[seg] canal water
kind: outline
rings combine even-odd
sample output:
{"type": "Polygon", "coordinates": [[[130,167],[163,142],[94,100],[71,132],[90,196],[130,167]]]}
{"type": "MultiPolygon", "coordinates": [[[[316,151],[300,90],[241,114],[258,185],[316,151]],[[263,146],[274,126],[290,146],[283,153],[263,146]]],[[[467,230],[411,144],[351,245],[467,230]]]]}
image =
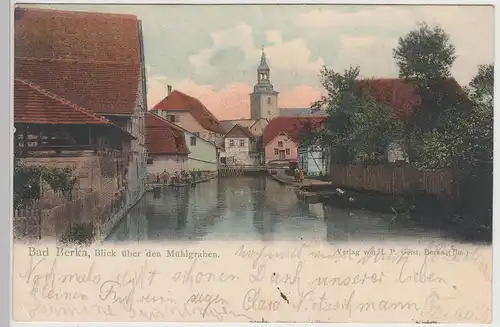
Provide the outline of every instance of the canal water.
{"type": "Polygon", "coordinates": [[[352,241],[358,243],[384,242],[410,244],[449,241],[447,232],[427,229],[402,219],[394,219],[394,215],[377,213],[361,210],[344,210],[321,204],[308,204],[298,199],[293,187],[280,185],[272,179],[265,177],[239,177],[237,178],[222,178],[199,184],[194,188],[182,188],[164,187],[161,194],[147,193],[140,201],[118,224],[107,239],[108,242],[187,240],[237,240],[260,241],[295,241],[341,243],[352,241]]]}

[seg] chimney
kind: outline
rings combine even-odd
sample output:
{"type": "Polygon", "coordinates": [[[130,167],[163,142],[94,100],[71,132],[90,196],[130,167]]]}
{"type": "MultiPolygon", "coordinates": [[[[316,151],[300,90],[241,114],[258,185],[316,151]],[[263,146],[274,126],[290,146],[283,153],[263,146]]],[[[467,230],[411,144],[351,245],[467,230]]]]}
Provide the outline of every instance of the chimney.
{"type": "Polygon", "coordinates": [[[172,92],[172,87],[173,86],[169,85],[167,87],[168,92],[167,90],[167,96],[171,94],[172,92]]]}

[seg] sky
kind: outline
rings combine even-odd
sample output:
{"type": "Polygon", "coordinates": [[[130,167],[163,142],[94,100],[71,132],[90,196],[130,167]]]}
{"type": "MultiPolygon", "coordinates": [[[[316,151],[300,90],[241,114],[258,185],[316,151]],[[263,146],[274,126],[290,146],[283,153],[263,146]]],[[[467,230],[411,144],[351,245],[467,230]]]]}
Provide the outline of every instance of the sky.
{"type": "Polygon", "coordinates": [[[360,67],[361,77],[370,78],[397,77],[398,72],[392,53],[400,37],[404,36],[421,22],[441,26],[450,36],[451,42],[456,48],[457,58],[452,69],[452,74],[462,86],[468,84],[477,71],[478,65],[494,63],[494,8],[490,6],[420,6],[386,5],[192,5],[134,5],[60,4],[40,6],[56,9],[121,13],[134,14],[142,20],[145,48],[149,109],[167,95],[167,85],[197,98],[220,119],[250,118],[249,96],[256,81],[256,69],[264,46],[271,72],[271,81],[279,95],[279,108],[306,108],[321,96],[319,72],[323,64],[337,71],[343,71],[351,65],[360,67]]]}

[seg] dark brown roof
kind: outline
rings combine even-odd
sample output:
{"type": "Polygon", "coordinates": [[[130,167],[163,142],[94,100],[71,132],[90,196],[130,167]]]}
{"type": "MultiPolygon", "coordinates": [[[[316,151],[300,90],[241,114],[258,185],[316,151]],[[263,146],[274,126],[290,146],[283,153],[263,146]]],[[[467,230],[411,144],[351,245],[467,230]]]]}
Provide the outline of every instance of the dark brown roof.
{"type": "Polygon", "coordinates": [[[217,133],[224,134],[225,132],[217,118],[197,99],[181,92],[176,90],[173,91],[173,92],[158,103],[151,109],[154,111],[160,110],[171,111],[189,111],[191,114],[201,126],[207,130],[217,133]]]}
{"type": "Polygon", "coordinates": [[[60,97],[28,81],[16,78],[14,84],[14,123],[37,124],[85,125],[89,124],[94,125],[106,125],[118,129],[123,133],[131,136],[130,134],[111,122],[111,121],[88,110],[72,103],[66,99],[60,97]]]}
{"type": "Polygon", "coordinates": [[[146,146],[149,154],[173,154],[186,155],[190,153],[185,141],[184,132],[179,128],[151,112],[147,112],[145,117],[146,119],[146,146]]]}
{"type": "Polygon", "coordinates": [[[265,127],[263,133],[263,142],[264,146],[266,146],[281,133],[286,133],[295,143],[300,143],[301,134],[306,126],[308,125],[314,128],[319,127],[326,118],[327,117],[322,116],[318,117],[312,116],[298,117],[282,116],[272,119],[265,127]]]}
{"type": "MultiPolygon", "coordinates": [[[[408,119],[414,112],[414,111],[421,102],[421,98],[415,85],[402,79],[392,78],[384,78],[380,79],[367,79],[357,81],[357,88],[368,91],[374,96],[376,100],[386,104],[391,107],[395,116],[401,119],[408,119]]],[[[436,83],[433,87],[441,89],[445,91],[447,95],[460,101],[468,101],[467,97],[463,89],[454,78],[448,78],[436,83]]]]}
{"type": "Polygon", "coordinates": [[[141,59],[140,54],[140,39],[137,17],[129,15],[78,12],[25,8],[16,8],[15,21],[15,76],[24,80],[32,81],[47,90],[66,98],[77,105],[87,108],[96,113],[129,115],[133,113],[140,84],[141,59]]]}
{"type": "Polygon", "coordinates": [[[226,138],[235,133],[246,137],[252,140],[256,139],[255,138],[255,136],[247,127],[239,125],[240,124],[235,124],[224,136],[224,138],[226,138]]]}

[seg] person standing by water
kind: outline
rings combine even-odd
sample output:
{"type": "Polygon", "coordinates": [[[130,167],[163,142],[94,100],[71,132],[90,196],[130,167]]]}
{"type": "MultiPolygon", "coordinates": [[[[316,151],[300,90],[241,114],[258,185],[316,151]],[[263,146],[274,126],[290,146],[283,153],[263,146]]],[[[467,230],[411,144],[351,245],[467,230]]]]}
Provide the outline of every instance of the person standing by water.
{"type": "Polygon", "coordinates": [[[294,170],[294,174],[295,182],[299,182],[300,174],[299,168],[297,166],[294,170]]]}
{"type": "Polygon", "coordinates": [[[304,179],[304,171],[302,167],[301,169],[300,167],[299,172],[298,182],[302,184],[304,179]]]}

